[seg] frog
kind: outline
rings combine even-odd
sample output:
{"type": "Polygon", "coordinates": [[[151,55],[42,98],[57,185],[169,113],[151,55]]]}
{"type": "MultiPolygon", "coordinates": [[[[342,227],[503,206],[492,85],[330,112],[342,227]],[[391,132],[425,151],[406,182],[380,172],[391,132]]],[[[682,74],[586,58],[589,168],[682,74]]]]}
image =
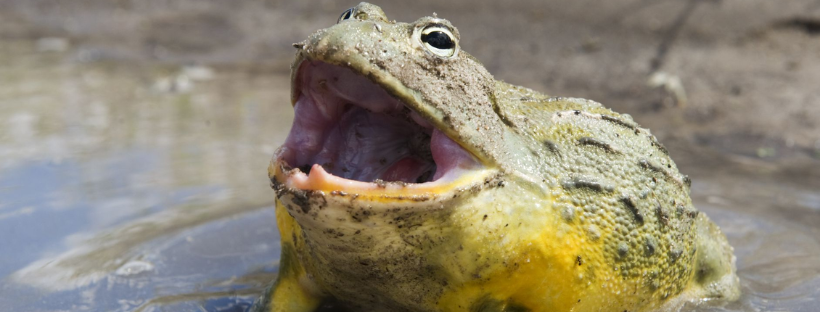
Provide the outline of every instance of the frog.
{"type": "Polygon", "coordinates": [[[253,306],[253,311],[313,312],[329,304],[351,311],[675,311],[687,304],[730,302],[741,295],[733,250],[719,227],[695,208],[690,197],[691,178],[680,173],[668,150],[627,114],[619,114],[593,100],[549,95],[495,79],[476,58],[461,50],[459,31],[449,21],[434,14],[410,23],[390,21],[379,6],[363,2],[343,12],[335,24],[314,33],[294,46],[297,51],[291,67],[291,101],[295,117],[286,141],[275,153],[267,171],[276,197],[275,215],[282,245],[277,279],[253,306]]]}

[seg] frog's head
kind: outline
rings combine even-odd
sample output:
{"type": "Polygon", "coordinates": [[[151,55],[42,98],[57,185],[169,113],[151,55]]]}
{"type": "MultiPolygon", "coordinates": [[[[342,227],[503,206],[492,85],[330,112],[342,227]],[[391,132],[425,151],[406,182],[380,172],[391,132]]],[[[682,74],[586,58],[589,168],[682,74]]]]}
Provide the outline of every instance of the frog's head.
{"type": "Polygon", "coordinates": [[[275,155],[269,173],[281,200],[301,206],[304,212],[311,210],[307,198],[320,198],[323,204],[345,197],[390,206],[398,202],[417,202],[454,197],[455,193],[481,187],[500,175],[504,167],[499,159],[505,154],[500,147],[507,131],[494,109],[495,80],[476,59],[459,49],[459,31],[443,18],[425,17],[411,23],[390,22],[378,6],[362,3],[343,12],[336,25],[318,31],[302,42],[294,44],[298,51],[292,66],[292,102],[295,108],[295,119],[288,138],[275,155]]]}

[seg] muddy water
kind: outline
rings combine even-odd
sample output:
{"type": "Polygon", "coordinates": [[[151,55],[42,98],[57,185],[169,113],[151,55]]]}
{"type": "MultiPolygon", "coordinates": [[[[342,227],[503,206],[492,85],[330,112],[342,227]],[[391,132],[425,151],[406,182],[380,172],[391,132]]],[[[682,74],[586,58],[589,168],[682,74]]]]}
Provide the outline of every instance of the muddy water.
{"type": "MultiPolygon", "coordinates": [[[[71,53],[39,51],[32,41],[5,41],[0,50],[0,252],[0,311],[244,311],[276,274],[279,248],[266,167],[274,149],[285,137],[292,115],[288,102],[288,73],[284,71],[259,73],[235,68],[167,66],[77,61],[71,53]]],[[[740,302],[710,309],[717,311],[816,311],[820,289],[820,191],[783,178],[725,173],[715,174],[707,167],[694,174],[693,195],[697,206],[719,223],[736,249],[743,292],[740,302]]]]}
{"type": "Polygon", "coordinates": [[[278,240],[272,209],[273,198],[265,169],[277,143],[283,141],[293,115],[288,108],[287,75],[262,75],[200,67],[149,67],[100,63],[85,65],[62,53],[37,53],[33,42],[3,44],[0,84],[0,246],[0,310],[7,311],[93,311],[194,311],[202,307],[209,311],[242,310],[275,275],[278,258],[278,240]]]}

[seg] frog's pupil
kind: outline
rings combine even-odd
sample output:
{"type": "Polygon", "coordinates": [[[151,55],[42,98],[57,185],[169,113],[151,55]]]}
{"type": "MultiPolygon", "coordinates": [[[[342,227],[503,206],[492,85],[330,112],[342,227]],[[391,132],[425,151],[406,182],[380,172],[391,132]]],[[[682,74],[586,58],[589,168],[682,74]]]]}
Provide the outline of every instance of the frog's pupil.
{"type": "Polygon", "coordinates": [[[452,49],[455,45],[450,36],[445,33],[441,31],[435,31],[422,35],[421,40],[435,48],[440,49],[452,49]]]}

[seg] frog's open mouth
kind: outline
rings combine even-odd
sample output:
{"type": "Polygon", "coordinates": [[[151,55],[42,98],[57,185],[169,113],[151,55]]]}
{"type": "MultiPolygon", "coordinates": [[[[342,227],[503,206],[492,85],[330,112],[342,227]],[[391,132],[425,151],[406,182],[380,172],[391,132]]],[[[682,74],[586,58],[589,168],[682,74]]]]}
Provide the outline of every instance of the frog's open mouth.
{"type": "Polygon", "coordinates": [[[288,187],[306,190],[342,191],[363,190],[378,188],[385,189],[385,185],[395,184],[405,188],[409,186],[432,186],[454,181],[468,172],[483,167],[475,157],[436,128],[428,121],[369,79],[347,68],[313,60],[306,60],[301,63],[293,81],[296,97],[294,122],[285,143],[279,150],[275,158],[278,173],[286,176],[283,181],[288,187]]]}

